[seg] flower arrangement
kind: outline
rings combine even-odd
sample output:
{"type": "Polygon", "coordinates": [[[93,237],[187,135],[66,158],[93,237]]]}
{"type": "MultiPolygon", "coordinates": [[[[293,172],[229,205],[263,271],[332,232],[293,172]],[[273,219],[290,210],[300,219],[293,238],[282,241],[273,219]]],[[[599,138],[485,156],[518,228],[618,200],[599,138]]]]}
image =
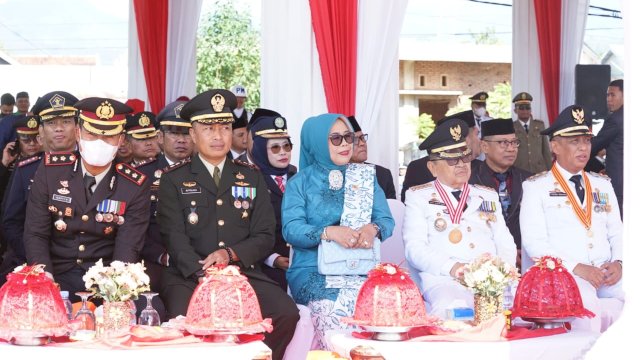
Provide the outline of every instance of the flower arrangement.
{"type": "Polygon", "coordinates": [[[112,302],[127,301],[133,299],[137,299],[142,292],[150,290],[150,281],[149,277],[145,272],[144,262],[138,263],[126,263],[119,261],[113,261],[110,266],[105,267],[100,259],[87,272],[83,277],[86,288],[92,292],[95,297],[99,297],[112,302]]]}
{"type": "Polygon", "coordinates": [[[486,297],[493,297],[502,295],[506,287],[509,283],[518,279],[519,275],[516,268],[507,263],[498,257],[494,257],[489,254],[483,254],[471,263],[464,266],[463,270],[463,274],[460,281],[463,285],[471,289],[475,295],[486,297]]]}

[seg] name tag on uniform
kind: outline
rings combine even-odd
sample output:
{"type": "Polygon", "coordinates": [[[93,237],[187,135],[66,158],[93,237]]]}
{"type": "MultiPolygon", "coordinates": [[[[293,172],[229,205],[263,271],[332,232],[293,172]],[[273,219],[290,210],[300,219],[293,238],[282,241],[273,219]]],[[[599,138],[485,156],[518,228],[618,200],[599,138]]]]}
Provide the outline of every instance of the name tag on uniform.
{"type": "Polygon", "coordinates": [[[554,191],[550,191],[549,194],[549,196],[554,197],[565,197],[568,195],[564,192],[554,191]]]}
{"type": "Polygon", "coordinates": [[[429,204],[436,205],[446,206],[445,203],[442,202],[434,199],[430,199],[432,200],[429,200],[429,204]]]}
{"type": "Polygon", "coordinates": [[[201,193],[201,189],[200,187],[188,188],[181,187],[180,190],[181,190],[181,194],[185,195],[192,194],[199,194],[201,193]]]}
{"type": "Polygon", "coordinates": [[[67,203],[71,203],[72,199],[71,197],[59,195],[60,194],[53,194],[52,197],[53,200],[59,201],[67,203]]]}

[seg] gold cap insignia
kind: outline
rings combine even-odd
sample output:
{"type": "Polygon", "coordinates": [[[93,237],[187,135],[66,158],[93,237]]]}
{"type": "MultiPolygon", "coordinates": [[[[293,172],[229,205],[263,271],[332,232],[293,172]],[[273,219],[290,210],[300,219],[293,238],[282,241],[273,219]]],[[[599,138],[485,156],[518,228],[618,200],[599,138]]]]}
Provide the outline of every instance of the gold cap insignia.
{"type": "Polygon", "coordinates": [[[527,97],[525,93],[521,93],[521,98],[522,100],[526,100],[527,98],[527,97]]]}
{"type": "Polygon", "coordinates": [[[139,125],[142,127],[146,127],[150,125],[151,124],[151,120],[149,118],[146,114],[142,114],[140,117],[139,121],[139,125]]]}
{"type": "Polygon", "coordinates": [[[110,119],[114,116],[115,112],[113,107],[108,101],[104,101],[96,110],[96,115],[101,119],[110,119]]]}
{"type": "Polygon", "coordinates": [[[184,106],[184,103],[177,105],[174,109],[175,116],[178,118],[180,118],[180,113],[184,106]]]}
{"type": "Polygon", "coordinates": [[[450,128],[450,133],[454,141],[459,141],[461,137],[461,129],[460,125],[457,125],[450,128]]]}
{"type": "Polygon", "coordinates": [[[211,104],[215,112],[220,112],[223,110],[225,102],[225,98],[220,94],[216,94],[212,97],[211,102],[211,104]]]}
{"type": "Polygon", "coordinates": [[[33,117],[28,120],[27,125],[28,128],[33,129],[37,127],[38,125],[37,119],[36,121],[33,117]]]}
{"type": "Polygon", "coordinates": [[[573,120],[578,124],[582,124],[584,121],[584,110],[581,108],[573,108],[572,111],[573,120]]]}
{"type": "Polygon", "coordinates": [[[58,94],[55,94],[49,101],[50,104],[53,109],[64,107],[65,103],[65,98],[62,96],[58,94]]]}
{"type": "Polygon", "coordinates": [[[283,128],[285,123],[284,119],[280,117],[278,117],[274,120],[274,124],[276,128],[283,128]]]}
{"type": "Polygon", "coordinates": [[[483,94],[481,95],[480,96],[480,100],[486,100],[486,96],[483,94]]]}

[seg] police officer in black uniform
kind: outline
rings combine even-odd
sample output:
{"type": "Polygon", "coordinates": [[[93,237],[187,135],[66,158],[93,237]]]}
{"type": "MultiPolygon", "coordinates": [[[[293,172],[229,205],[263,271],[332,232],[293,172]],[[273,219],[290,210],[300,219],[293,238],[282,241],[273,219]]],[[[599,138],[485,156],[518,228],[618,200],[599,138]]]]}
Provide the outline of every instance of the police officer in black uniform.
{"type": "Polygon", "coordinates": [[[238,266],[256,292],[263,316],[273,319],[274,331],[266,335],[265,343],[272,349],[274,359],[281,359],[292,336],[299,318],[298,311],[292,299],[273,281],[260,271],[260,262],[271,252],[274,242],[275,220],[265,182],[260,173],[253,168],[226,158],[232,139],[232,110],[236,105],[235,96],[227,90],[217,89],[199,94],[186,104],[180,114],[181,118],[190,119],[193,127],[190,132],[198,153],[191,161],[179,164],[162,175],[158,213],[161,235],[168,248],[170,261],[163,274],[161,294],[165,300],[170,318],[186,313],[191,296],[206,268],[215,264],[232,264],[238,266]]]}
{"type": "Polygon", "coordinates": [[[29,226],[25,227],[24,242],[28,263],[46,265],[45,269],[63,289],[69,291],[73,301],[78,301],[75,292],[86,290],[82,278],[86,271],[100,259],[107,265],[113,260],[128,262],[138,262],[149,220],[149,181],[145,175],[127,164],[113,162],[118,147],[123,140],[123,126],[126,122],[125,115],[133,111],[129,107],[115,100],[95,97],[79,101],[75,106],[79,111],[79,126],[76,131],[80,155],[73,153],[47,153],[35,176],[30,191],[27,208],[29,226]]]}
{"type": "Polygon", "coordinates": [[[146,111],[136,113],[127,115],[125,127],[126,137],[126,141],[130,143],[132,150],[133,159],[130,165],[139,166],[144,163],[155,160],[160,151],[157,137],[156,122],[156,117],[154,113],[146,111]]]}
{"type": "MultiPolygon", "coordinates": [[[[0,272],[0,283],[4,283],[6,275],[16,267],[26,262],[26,256],[24,248],[23,237],[28,194],[34,175],[42,160],[44,154],[40,153],[18,162],[7,191],[3,207],[2,229],[11,249],[5,256],[5,261],[0,272]]],[[[78,100],[75,96],[63,91],[54,91],[40,97],[31,111],[34,115],[25,119],[27,127],[35,125],[39,122],[44,149],[50,152],[64,152],[69,153],[75,151],[76,147],[75,133],[76,129],[76,115],[77,111],[74,105],[78,100]]],[[[31,132],[38,134],[38,129],[36,125],[31,132]]]]}

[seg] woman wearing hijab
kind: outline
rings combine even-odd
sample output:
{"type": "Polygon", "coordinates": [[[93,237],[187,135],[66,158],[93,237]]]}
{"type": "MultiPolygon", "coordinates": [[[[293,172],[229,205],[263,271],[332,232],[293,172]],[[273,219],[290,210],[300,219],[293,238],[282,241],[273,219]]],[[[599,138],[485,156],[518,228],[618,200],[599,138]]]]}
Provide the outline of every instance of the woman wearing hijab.
{"type": "Polygon", "coordinates": [[[339,318],[352,316],[358,292],[366,277],[355,275],[322,275],[318,257],[324,254],[319,248],[337,244],[342,252],[349,251],[375,253],[375,244],[389,237],[395,225],[383,191],[377,183],[373,166],[348,164],[353,152],[354,132],[346,117],[339,114],[325,114],[307,119],[302,127],[300,169],[299,173],[289,181],[282,205],[282,229],[285,240],[293,247],[293,255],[287,275],[291,294],[296,302],[309,307],[316,334],[316,346],[327,348],[324,342],[324,333],[329,330],[349,327],[339,318]],[[360,188],[370,191],[362,196],[351,197],[353,190],[352,182],[361,179],[365,181],[360,188]],[[368,214],[355,226],[347,224],[359,214],[368,214]],[[357,169],[363,170],[356,177],[352,176],[357,169]]]}
{"type": "Polygon", "coordinates": [[[287,292],[286,271],[289,267],[289,249],[282,235],[281,204],[286,184],[297,171],[297,167],[290,165],[292,145],[287,129],[286,120],[277,112],[260,108],[255,110],[249,135],[253,138],[251,153],[252,159],[261,171],[268,187],[276,219],[275,244],[271,254],[263,261],[262,268],[264,273],[279,284],[287,292]]]}

